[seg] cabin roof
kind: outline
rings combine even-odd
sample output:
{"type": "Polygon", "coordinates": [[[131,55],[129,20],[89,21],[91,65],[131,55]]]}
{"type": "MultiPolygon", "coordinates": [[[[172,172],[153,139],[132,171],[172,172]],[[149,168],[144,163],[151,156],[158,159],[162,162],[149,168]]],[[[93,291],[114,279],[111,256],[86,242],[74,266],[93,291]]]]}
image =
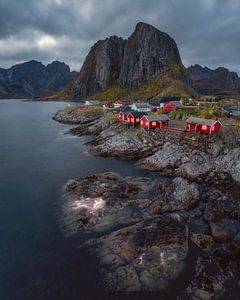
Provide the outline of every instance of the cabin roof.
{"type": "Polygon", "coordinates": [[[135,105],[136,105],[137,108],[152,108],[152,106],[148,103],[140,102],[136,102],[132,104],[135,105]]]}
{"type": "Polygon", "coordinates": [[[192,117],[189,118],[185,121],[188,123],[195,124],[199,124],[204,125],[211,126],[217,122],[218,121],[220,120],[217,120],[207,119],[192,117]]]}
{"type": "Polygon", "coordinates": [[[130,114],[131,113],[134,117],[139,118],[141,118],[147,114],[143,112],[133,111],[129,111],[128,113],[130,114]]]}
{"type": "Polygon", "coordinates": [[[169,115],[163,114],[159,115],[153,114],[149,115],[145,115],[148,120],[152,122],[153,121],[168,121],[170,120],[168,116],[169,115]]]}
{"type": "Polygon", "coordinates": [[[123,110],[125,111],[120,111],[120,113],[124,114],[122,115],[127,115],[133,111],[130,110],[123,110]]]}
{"type": "Polygon", "coordinates": [[[157,106],[158,107],[162,104],[164,103],[160,100],[153,100],[148,103],[152,106],[157,106]]]}
{"type": "Polygon", "coordinates": [[[174,104],[174,106],[179,107],[181,106],[181,102],[179,101],[170,101],[168,102],[174,104]]]}
{"type": "Polygon", "coordinates": [[[86,100],[85,103],[87,102],[95,104],[97,104],[101,102],[97,100],[86,100]]]}
{"type": "Polygon", "coordinates": [[[173,97],[169,96],[171,97],[164,96],[160,101],[162,103],[166,103],[175,101],[179,101],[180,103],[181,98],[179,97],[171,96],[173,97]]]}

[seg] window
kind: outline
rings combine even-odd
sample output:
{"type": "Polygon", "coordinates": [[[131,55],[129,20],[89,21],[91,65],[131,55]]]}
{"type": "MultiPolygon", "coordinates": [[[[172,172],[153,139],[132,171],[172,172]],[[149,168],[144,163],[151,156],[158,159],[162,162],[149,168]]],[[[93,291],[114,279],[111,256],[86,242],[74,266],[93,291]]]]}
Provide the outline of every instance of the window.
{"type": "Polygon", "coordinates": [[[141,125],[143,125],[143,121],[141,121],[141,125]]]}
{"type": "Polygon", "coordinates": [[[132,118],[131,121],[134,122],[134,118],[132,118]]]}
{"type": "Polygon", "coordinates": [[[152,125],[155,126],[156,126],[156,122],[152,122],[152,125]]]}
{"type": "Polygon", "coordinates": [[[202,125],[202,129],[205,130],[207,130],[207,126],[206,125],[202,125]]]}
{"type": "Polygon", "coordinates": [[[146,123],[146,126],[150,125],[149,124],[148,120],[146,123]]]}
{"type": "Polygon", "coordinates": [[[136,122],[139,122],[139,118],[136,118],[136,122]]]}
{"type": "Polygon", "coordinates": [[[212,131],[216,130],[215,129],[215,126],[212,126],[212,131]]]}

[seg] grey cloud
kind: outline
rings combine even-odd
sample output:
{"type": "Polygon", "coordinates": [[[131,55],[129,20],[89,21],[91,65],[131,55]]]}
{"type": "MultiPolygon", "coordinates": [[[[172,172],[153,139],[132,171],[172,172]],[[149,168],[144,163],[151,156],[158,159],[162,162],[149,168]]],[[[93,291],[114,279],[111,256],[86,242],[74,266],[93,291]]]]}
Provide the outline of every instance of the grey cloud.
{"type": "Polygon", "coordinates": [[[115,34],[126,38],[133,31],[135,24],[139,21],[147,22],[170,34],[177,42],[184,64],[188,65],[198,63],[214,68],[220,66],[226,66],[233,70],[240,72],[239,52],[240,48],[240,25],[239,21],[240,7],[239,0],[157,0],[77,0],[44,0],[40,1],[30,0],[0,0],[0,66],[9,66],[17,62],[34,58],[46,62],[56,59],[64,61],[74,69],[79,69],[91,45],[99,39],[115,34]],[[57,44],[50,47],[39,47],[38,40],[43,35],[53,37],[57,44]],[[3,43],[13,49],[6,50],[3,43]]]}

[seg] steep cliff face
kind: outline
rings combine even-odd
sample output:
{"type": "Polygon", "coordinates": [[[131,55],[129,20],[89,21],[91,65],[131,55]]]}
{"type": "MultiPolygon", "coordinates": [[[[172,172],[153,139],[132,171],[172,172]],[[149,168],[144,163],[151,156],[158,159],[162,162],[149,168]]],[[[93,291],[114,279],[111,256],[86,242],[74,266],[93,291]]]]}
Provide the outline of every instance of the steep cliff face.
{"type": "Polygon", "coordinates": [[[236,72],[231,72],[226,68],[221,67],[214,70],[212,70],[206,67],[201,67],[200,65],[196,65],[188,68],[188,73],[193,83],[193,86],[196,91],[202,94],[213,95],[220,94],[224,94],[228,95],[236,93],[240,93],[240,79],[236,72]]]}
{"type": "Polygon", "coordinates": [[[125,42],[123,39],[115,36],[98,41],[91,49],[85,60],[79,75],[75,81],[71,90],[72,98],[77,98],[86,96],[104,89],[115,84],[119,78],[125,42]]]}
{"type": "Polygon", "coordinates": [[[114,36],[97,42],[91,49],[83,65],[79,75],[72,86],[71,93],[72,98],[76,99],[85,97],[115,85],[120,85],[127,88],[134,88],[139,86],[155,76],[162,73],[172,65],[181,64],[181,60],[177,46],[174,40],[167,34],[162,32],[150,25],[141,22],[137,24],[134,32],[127,40],[114,36]]]}
{"type": "Polygon", "coordinates": [[[0,98],[22,97],[26,97],[41,96],[48,95],[60,91],[76,76],[76,72],[70,72],[69,66],[63,63],[56,61],[46,66],[39,62],[33,60],[28,62],[20,64],[15,65],[9,69],[0,69],[0,98]]]}
{"type": "Polygon", "coordinates": [[[138,86],[155,75],[164,72],[171,64],[181,64],[181,60],[177,46],[174,40],[167,34],[162,32],[150,25],[141,22],[137,24],[134,32],[125,43],[124,54],[121,71],[118,83],[126,87],[130,87],[130,88],[138,86]]]}

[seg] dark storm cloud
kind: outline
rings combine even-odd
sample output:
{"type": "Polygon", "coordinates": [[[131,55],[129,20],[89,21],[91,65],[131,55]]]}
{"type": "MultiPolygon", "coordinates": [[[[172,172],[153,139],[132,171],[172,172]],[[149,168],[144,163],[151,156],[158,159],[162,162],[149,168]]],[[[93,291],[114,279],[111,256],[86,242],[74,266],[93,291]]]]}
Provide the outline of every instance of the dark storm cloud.
{"type": "Polygon", "coordinates": [[[40,1],[28,0],[0,0],[0,66],[6,67],[17,62],[35,59],[47,62],[56,59],[64,61],[69,64],[75,69],[79,69],[91,45],[98,40],[110,35],[116,34],[126,38],[133,30],[136,23],[140,21],[151,23],[161,30],[169,33],[177,42],[184,64],[188,65],[198,63],[211,67],[226,66],[233,70],[240,71],[240,61],[239,57],[240,43],[240,24],[239,20],[240,8],[240,0],[234,0],[130,0],[44,0],[40,1]]]}

